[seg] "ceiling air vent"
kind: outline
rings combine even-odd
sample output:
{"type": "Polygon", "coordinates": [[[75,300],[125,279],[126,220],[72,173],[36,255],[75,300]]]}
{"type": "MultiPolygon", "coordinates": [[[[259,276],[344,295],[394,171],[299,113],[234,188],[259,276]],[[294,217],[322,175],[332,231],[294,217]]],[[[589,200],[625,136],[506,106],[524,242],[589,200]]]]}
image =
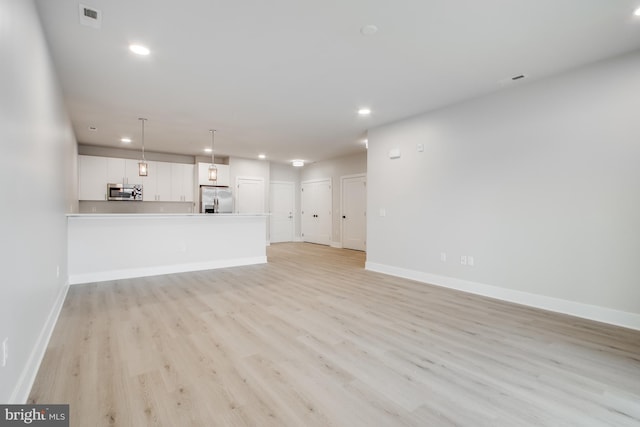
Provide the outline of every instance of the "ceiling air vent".
{"type": "Polygon", "coordinates": [[[79,12],[80,24],[98,29],[101,27],[102,16],[101,11],[91,7],[79,3],[79,12]]]}

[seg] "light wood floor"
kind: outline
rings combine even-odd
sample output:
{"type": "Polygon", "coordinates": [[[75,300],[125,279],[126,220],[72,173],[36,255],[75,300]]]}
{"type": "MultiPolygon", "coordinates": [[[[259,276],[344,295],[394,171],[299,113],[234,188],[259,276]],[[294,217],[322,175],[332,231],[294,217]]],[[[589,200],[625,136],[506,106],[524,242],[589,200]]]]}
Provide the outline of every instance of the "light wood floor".
{"type": "Polygon", "coordinates": [[[301,243],[272,245],[267,251],[270,264],[76,286],[71,288],[29,399],[34,403],[70,403],[71,426],[336,426],[640,426],[640,332],[559,315],[365,271],[363,253],[301,243]]]}

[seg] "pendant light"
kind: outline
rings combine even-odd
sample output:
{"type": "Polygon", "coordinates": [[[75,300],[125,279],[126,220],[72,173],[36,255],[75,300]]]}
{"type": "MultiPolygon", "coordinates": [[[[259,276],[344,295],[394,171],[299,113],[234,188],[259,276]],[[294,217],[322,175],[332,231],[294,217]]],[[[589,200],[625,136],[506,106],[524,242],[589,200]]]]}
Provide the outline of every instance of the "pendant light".
{"type": "Polygon", "coordinates": [[[214,158],[214,154],[213,150],[214,146],[214,138],[216,130],[212,129],[210,132],[212,136],[211,151],[212,160],[211,158],[211,164],[208,170],[208,177],[209,181],[213,181],[213,182],[217,181],[217,168],[215,167],[214,158]]]}
{"type": "Polygon", "coordinates": [[[145,160],[144,149],[144,129],[146,118],[140,118],[137,120],[140,120],[142,124],[142,160],[138,163],[139,169],[139,176],[148,176],[148,165],[145,160]]]}

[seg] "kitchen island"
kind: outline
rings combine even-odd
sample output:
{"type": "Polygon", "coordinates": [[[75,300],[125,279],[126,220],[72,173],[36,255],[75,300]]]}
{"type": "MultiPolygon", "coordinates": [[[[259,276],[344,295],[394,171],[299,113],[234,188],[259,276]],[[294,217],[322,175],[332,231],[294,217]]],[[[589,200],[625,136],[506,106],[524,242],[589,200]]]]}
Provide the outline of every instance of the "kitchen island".
{"type": "Polygon", "coordinates": [[[259,214],[69,214],[68,219],[68,264],[69,284],[76,284],[164,274],[266,263],[266,237],[267,215],[259,214]]]}

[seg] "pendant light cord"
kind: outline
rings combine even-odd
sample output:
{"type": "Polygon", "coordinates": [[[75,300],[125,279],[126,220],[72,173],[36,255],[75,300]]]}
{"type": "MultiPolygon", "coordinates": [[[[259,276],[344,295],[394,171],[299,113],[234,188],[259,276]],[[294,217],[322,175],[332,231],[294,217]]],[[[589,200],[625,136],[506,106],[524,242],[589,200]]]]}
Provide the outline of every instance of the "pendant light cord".
{"type": "Polygon", "coordinates": [[[144,128],[145,128],[144,124],[147,119],[145,118],[139,118],[139,119],[142,123],[142,161],[145,162],[145,156],[144,139],[145,141],[144,134],[144,128]]]}
{"type": "Polygon", "coordinates": [[[214,146],[214,142],[215,134],[216,130],[214,129],[213,129],[209,131],[212,135],[211,154],[212,152],[212,165],[214,165],[214,150],[213,152],[214,146]]]}

